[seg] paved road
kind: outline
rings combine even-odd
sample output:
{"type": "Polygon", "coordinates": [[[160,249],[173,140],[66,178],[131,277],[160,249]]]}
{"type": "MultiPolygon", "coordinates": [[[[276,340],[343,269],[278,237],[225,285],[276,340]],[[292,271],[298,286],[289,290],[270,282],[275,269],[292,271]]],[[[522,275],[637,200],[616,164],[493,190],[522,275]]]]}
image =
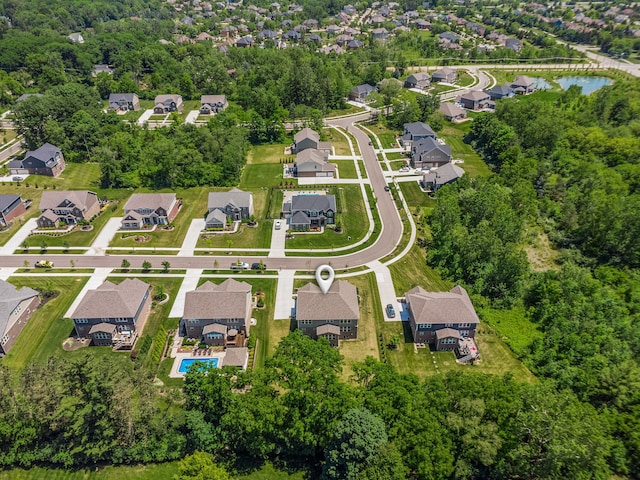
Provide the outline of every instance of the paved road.
{"type": "MultiPolygon", "coordinates": [[[[396,207],[389,193],[384,190],[386,182],[373,148],[369,143],[369,137],[361,130],[354,126],[354,122],[369,119],[369,113],[347,118],[329,120],[328,124],[340,126],[348,130],[357,140],[374,194],[378,200],[376,205],[383,225],[382,230],[376,242],[369,247],[352,254],[327,257],[303,257],[269,258],[269,269],[312,270],[323,264],[331,262],[334,268],[356,267],[379,259],[391,253],[399,242],[402,232],[402,224],[396,207]]],[[[73,257],[77,268],[119,268],[123,257],[119,255],[96,256],[92,255],[27,255],[21,254],[11,255],[6,251],[4,256],[0,256],[0,267],[21,267],[26,259],[32,263],[37,259],[50,259],[60,265],[67,265],[73,257]]],[[[161,262],[168,261],[172,268],[191,268],[195,269],[209,267],[216,259],[222,267],[238,259],[238,256],[191,256],[125,255],[130,262],[132,268],[140,268],[143,261],[149,260],[155,268],[160,268],[161,262]]],[[[239,256],[240,260],[248,262],[264,260],[264,257],[245,257],[239,256]]]]}
{"type": "Polygon", "coordinates": [[[1,164],[17,153],[21,150],[22,150],[21,141],[17,141],[16,143],[1,152],[0,153],[0,164],[1,164]]]}

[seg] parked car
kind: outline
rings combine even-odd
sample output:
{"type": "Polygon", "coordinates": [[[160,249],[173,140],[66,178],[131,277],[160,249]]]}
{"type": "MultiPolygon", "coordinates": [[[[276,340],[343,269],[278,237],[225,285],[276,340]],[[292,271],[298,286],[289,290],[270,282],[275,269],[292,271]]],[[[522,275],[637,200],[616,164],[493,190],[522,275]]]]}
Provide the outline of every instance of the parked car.
{"type": "Polygon", "coordinates": [[[19,182],[24,180],[23,177],[19,176],[15,176],[11,179],[14,181],[19,182]]]}
{"type": "Polygon", "coordinates": [[[249,264],[245,262],[235,262],[231,264],[231,269],[234,270],[244,270],[249,269],[249,264]]]}
{"type": "Polygon", "coordinates": [[[275,224],[275,228],[276,230],[280,230],[281,228],[281,222],[280,220],[276,220],[275,224]]]}
{"type": "Polygon", "coordinates": [[[261,262],[257,262],[259,263],[254,263],[251,265],[251,269],[254,270],[266,270],[267,268],[266,264],[265,264],[261,262]]]}
{"type": "Polygon", "coordinates": [[[371,141],[369,141],[369,146],[373,146],[373,142],[371,141]]]}
{"type": "Polygon", "coordinates": [[[385,185],[384,188],[384,190],[388,192],[389,190],[390,192],[390,187],[387,185],[385,185]]]}
{"type": "Polygon", "coordinates": [[[53,262],[46,260],[40,260],[35,262],[35,267],[40,268],[53,268],[54,265],[53,262]]]}
{"type": "Polygon", "coordinates": [[[386,312],[388,317],[391,318],[395,318],[395,310],[392,304],[388,304],[386,307],[386,312]]]}

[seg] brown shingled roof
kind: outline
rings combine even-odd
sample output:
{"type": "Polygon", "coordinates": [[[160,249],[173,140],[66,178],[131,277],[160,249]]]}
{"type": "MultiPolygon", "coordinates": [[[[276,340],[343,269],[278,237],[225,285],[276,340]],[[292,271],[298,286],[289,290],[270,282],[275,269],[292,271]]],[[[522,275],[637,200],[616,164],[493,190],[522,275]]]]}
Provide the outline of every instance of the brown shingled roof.
{"type": "Polygon", "coordinates": [[[333,283],[327,293],[323,294],[319,287],[313,283],[309,283],[299,289],[296,306],[296,320],[324,320],[359,319],[360,315],[356,287],[347,281],[341,280],[333,283]]]}
{"type": "Polygon", "coordinates": [[[226,319],[237,318],[245,318],[247,314],[246,308],[247,302],[247,296],[251,294],[251,285],[230,278],[218,285],[208,281],[195,290],[186,293],[184,312],[183,318],[189,319],[194,318],[199,318],[203,319],[210,318],[226,319]]]}
{"type": "Polygon", "coordinates": [[[427,292],[421,287],[416,287],[405,294],[406,300],[410,307],[411,312],[416,323],[435,324],[458,324],[463,323],[478,324],[479,320],[467,292],[462,287],[458,285],[449,292],[427,292]]]}
{"type": "Polygon", "coordinates": [[[96,289],[88,291],[70,318],[130,318],[134,317],[143,301],[146,294],[150,286],[146,283],[138,279],[126,279],[121,284],[117,285],[109,281],[106,281],[96,289]]]}

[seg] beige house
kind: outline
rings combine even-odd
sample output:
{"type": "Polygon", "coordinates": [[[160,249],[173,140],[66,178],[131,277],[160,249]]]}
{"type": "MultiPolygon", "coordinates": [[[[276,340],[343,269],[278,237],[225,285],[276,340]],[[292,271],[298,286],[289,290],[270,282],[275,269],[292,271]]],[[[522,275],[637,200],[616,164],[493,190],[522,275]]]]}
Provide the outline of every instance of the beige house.
{"type": "Polygon", "coordinates": [[[251,285],[230,278],[218,285],[208,281],[201,285],[195,290],[186,293],[184,311],[179,330],[181,335],[190,338],[200,339],[209,345],[216,346],[243,346],[244,338],[249,336],[252,305],[252,296],[251,285]]]}
{"type": "Polygon", "coordinates": [[[358,335],[359,308],[357,290],[355,286],[345,280],[340,280],[333,283],[325,295],[315,283],[309,283],[299,289],[296,304],[296,327],[306,335],[314,339],[324,337],[335,347],[339,347],[339,340],[356,339],[358,335]]]}
{"type": "Polygon", "coordinates": [[[291,149],[291,153],[299,153],[307,149],[311,149],[318,150],[326,156],[330,155],[332,153],[331,148],[331,142],[324,142],[320,141],[320,135],[309,127],[305,127],[294,135],[294,142],[291,149]]]}
{"type": "Polygon", "coordinates": [[[335,175],[335,164],[328,163],[328,155],[319,150],[308,148],[298,153],[296,157],[296,162],[294,166],[294,174],[298,177],[320,177],[333,178],[335,175]]]}
{"type": "Polygon", "coordinates": [[[215,114],[220,112],[226,109],[228,105],[227,99],[225,95],[201,95],[201,103],[200,114],[215,114]]]}
{"type": "Polygon", "coordinates": [[[178,212],[181,205],[175,193],[150,193],[148,194],[133,194],[124,206],[124,216],[121,223],[123,229],[139,229],[146,225],[165,225],[173,221],[178,212]]]}
{"type": "Polygon", "coordinates": [[[410,325],[415,344],[428,344],[434,346],[436,350],[443,351],[455,350],[464,338],[474,338],[476,329],[479,323],[479,319],[465,289],[458,285],[448,292],[428,292],[418,286],[407,292],[405,297],[409,312],[410,325]]]}
{"type": "Polygon", "coordinates": [[[97,193],[85,190],[67,191],[49,191],[43,191],[40,203],[40,208],[41,214],[37,221],[38,228],[44,228],[59,227],[61,223],[72,225],[82,221],[90,221],[92,218],[100,213],[100,204],[97,193]]]}
{"type": "Polygon", "coordinates": [[[153,110],[154,114],[164,114],[169,113],[175,111],[182,112],[183,108],[183,100],[181,95],[174,94],[156,95],[154,102],[154,108],[153,110]]]}
{"type": "Polygon", "coordinates": [[[40,303],[39,293],[31,288],[25,287],[18,289],[13,285],[0,279],[0,357],[6,355],[14,343],[30,317],[40,303]]]}
{"type": "Polygon", "coordinates": [[[92,345],[101,346],[111,346],[115,349],[131,349],[138,335],[142,330],[149,314],[151,301],[151,286],[141,280],[128,278],[119,284],[106,281],[96,289],[88,291],[71,316],[74,322],[77,337],[92,339],[92,345]]]}

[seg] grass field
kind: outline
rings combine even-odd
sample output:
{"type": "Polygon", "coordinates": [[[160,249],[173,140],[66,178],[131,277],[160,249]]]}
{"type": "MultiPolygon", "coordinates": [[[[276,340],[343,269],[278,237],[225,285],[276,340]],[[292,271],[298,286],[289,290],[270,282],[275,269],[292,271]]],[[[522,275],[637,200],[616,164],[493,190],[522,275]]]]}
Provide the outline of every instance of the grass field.
{"type": "Polygon", "coordinates": [[[386,158],[389,160],[407,160],[408,157],[402,153],[398,152],[388,152],[390,153],[386,153],[386,158]]]}
{"type": "Polygon", "coordinates": [[[451,147],[453,159],[461,159],[465,162],[460,165],[465,171],[465,173],[473,177],[488,177],[491,173],[488,166],[473,149],[469,144],[464,143],[463,138],[470,128],[470,122],[466,122],[461,124],[447,124],[439,134],[440,137],[445,139],[447,145],[451,147]]]}
{"type": "Polygon", "coordinates": [[[331,144],[334,150],[335,155],[352,155],[347,138],[340,132],[345,132],[342,129],[339,131],[333,128],[323,128],[323,133],[331,144]]]}
{"type": "Polygon", "coordinates": [[[289,163],[295,162],[295,155],[284,155],[284,148],[289,144],[268,144],[264,145],[253,146],[248,153],[247,164],[268,164],[273,163],[280,164],[284,159],[289,163]]]}
{"type": "MultiPolygon", "coordinates": [[[[377,135],[383,148],[397,148],[398,146],[395,138],[397,132],[390,130],[380,123],[371,125],[367,125],[366,127],[377,135]]],[[[377,143],[373,143],[376,149],[378,147],[377,143]]]]}
{"type": "Polygon", "coordinates": [[[357,340],[342,341],[340,344],[340,352],[344,357],[343,379],[347,379],[353,374],[351,366],[356,362],[362,362],[369,356],[379,359],[378,345],[376,331],[376,324],[382,317],[382,306],[380,302],[375,274],[371,273],[348,278],[347,281],[355,285],[358,290],[360,318],[358,324],[358,336],[357,340]]]}
{"type": "Polygon", "coordinates": [[[529,344],[536,338],[540,338],[543,334],[539,330],[537,325],[530,321],[525,312],[524,307],[518,307],[507,310],[492,309],[487,307],[478,311],[481,320],[490,325],[504,342],[518,355],[522,355],[529,344]]]}
{"type": "Polygon", "coordinates": [[[414,245],[406,256],[389,266],[397,296],[403,296],[407,291],[416,286],[420,286],[424,288],[428,291],[449,291],[454,285],[450,282],[440,277],[438,273],[426,264],[426,255],[424,249],[414,245]]]}
{"type": "Polygon", "coordinates": [[[143,234],[149,236],[149,240],[144,242],[134,242],[135,234],[118,232],[111,241],[110,247],[154,247],[158,248],[169,247],[181,247],[182,244],[192,219],[201,218],[207,210],[208,192],[215,190],[210,187],[199,187],[197,188],[175,190],[177,197],[182,199],[182,206],[179,212],[173,221],[175,228],[169,231],[157,229],[155,231],[143,234]]]}
{"type": "Polygon", "coordinates": [[[433,208],[436,204],[436,200],[431,198],[424,192],[420,188],[417,182],[399,182],[398,184],[400,187],[407,203],[412,212],[415,212],[415,207],[422,207],[433,208]]]}
{"type": "Polygon", "coordinates": [[[355,185],[342,185],[338,187],[332,187],[328,193],[336,195],[336,202],[338,211],[343,210],[337,217],[337,221],[341,224],[343,232],[339,234],[335,233],[333,229],[326,228],[323,234],[310,233],[306,234],[296,234],[294,238],[286,241],[286,249],[293,249],[310,248],[308,249],[333,248],[349,245],[358,241],[364,237],[368,230],[369,224],[365,210],[365,206],[359,186],[355,185]]]}
{"type": "Polygon", "coordinates": [[[338,110],[334,110],[330,112],[326,115],[326,118],[331,118],[340,116],[347,115],[355,114],[364,112],[365,111],[361,108],[351,105],[347,105],[347,107],[343,109],[338,110]]]}
{"type": "Polygon", "coordinates": [[[244,168],[240,185],[240,189],[251,189],[265,187],[274,187],[279,185],[283,180],[283,166],[279,164],[247,164],[244,168]]]}
{"type": "Polygon", "coordinates": [[[336,164],[338,171],[339,178],[344,179],[358,179],[357,174],[354,162],[353,160],[333,160],[330,162],[336,164]]]}
{"type": "Polygon", "coordinates": [[[73,324],[70,319],[62,320],[68,309],[88,279],[88,277],[10,277],[9,282],[18,287],[25,286],[36,289],[41,288],[53,288],[61,293],[34,312],[12,348],[2,361],[4,365],[12,369],[21,370],[28,363],[33,360],[45,359],[57,349],[61,349],[62,341],[72,333],[73,324]]]}

